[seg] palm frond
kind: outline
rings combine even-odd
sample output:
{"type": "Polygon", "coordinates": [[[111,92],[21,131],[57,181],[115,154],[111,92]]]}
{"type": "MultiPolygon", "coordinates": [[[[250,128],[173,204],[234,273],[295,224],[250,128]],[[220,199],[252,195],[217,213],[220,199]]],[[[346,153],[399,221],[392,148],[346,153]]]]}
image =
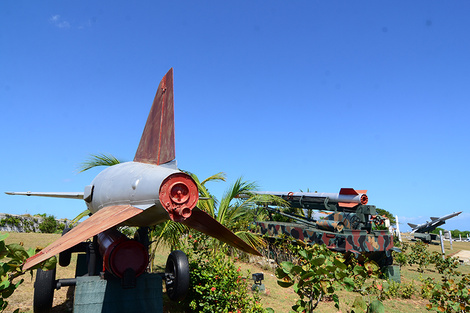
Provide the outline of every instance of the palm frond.
{"type": "MultiPolygon", "coordinates": [[[[193,179],[195,182],[197,186],[199,193],[200,197],[207,198],[211,198],[208,200],[199,200],[197,206],[199,208],[209,214],[210,216],[215,217],[215,208],[217,204],[216,199],[213,197],[205,186],[205,185],[200,182],[198,177],[194,174],[189,172],[187,172],[193,179]]],[[[208,181],[208,179],[207,178],[204,182],[208,181]]],[[[212,176],[211,177],[215,176],[219,174],[217,174],[212,176]]]]}
{"type": "Polygon", "coordinates": [[[253,202],[257,204],[258,205],[271,205],[282,208],[289,208],[290,206],[289,202],[285,200],[280,197],[274,195],[264,194],[251,194],[251,196],[245,201],[253,202]]]}
{"type": "Polygon", "coordinates": [[[201,185],[205,186],[206,181],[207,182],[214,181],[226,181],[226,174],[224,172],[220,172],[218,173],[213,175],[205,179],[201,184],[201,185]]]}
{"type": "Polygon", "coordinates": [[[87,208],[86,210],[82,212],[74,218],[71,222],[69,226],[73,226],[78,223],[81,219],[90,214],[90,212],[87,208]]]}
{"type": "Polygon", "coordinates": [[[173,250],[180,248],[181,241],[181,237],[189,231],[188,227],[180,223],[177,223],[170,220],[166,222],[158,225],[157,225],[152,233],[152,236],[157,247],[160,243],[165,242],[173,250]]]}
{"type": "Polygon", "coordinates": [[[247,231],[239,231],[235,233],[238,237],[247,243],[251,246],[256,249],[260,247],[265,247],[266,243],[260,235],[252,233],[253,232],[247,231]]]}
{"type": "Polygon", "coordinates": [[[123,162],[118,159],[110,154],[91,154],[89,158],[85,161],[79,164],[78,169],[78,173],[80,173],[88,170],[95,167],[100,166],[112,166],[123,162]]]}
{"type": "Polygon", "coordinates": [[[225,193],[220,203],[217,213],[217,218],[220,223],[224,224],[226,217],[228,211],[230,211],[231,202],[240,195],[250,193],[256,189],[257,185],[253,182],[242,181],[242,177],[239,177],[235,182],[225,193]]]}

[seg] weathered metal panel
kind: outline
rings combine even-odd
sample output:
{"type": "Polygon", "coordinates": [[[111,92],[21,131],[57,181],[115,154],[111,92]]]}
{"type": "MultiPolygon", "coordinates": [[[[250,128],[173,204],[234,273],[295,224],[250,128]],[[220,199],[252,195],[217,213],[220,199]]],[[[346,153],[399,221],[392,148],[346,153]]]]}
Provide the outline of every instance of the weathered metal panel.
{"type": "Polygon", "coordinates": [[[22,270],[26,270],[40,263],[55,255],[56,255],[101,232],[119,224],[136,215],[143,211],[139,209],[128,205],[121,205],[117,206],[112,206],[104,208],[91,216],[86,220],[75,227],[70,231],[37,254],[27,260],[22,270]]]}
{"type": "Polygon", "coordinates": [[[159,86],[142,135],[134,160],[136,162],[148,163],[158,165],[163,164],[175,159],[174,117],[173,75],[173,69],[170,69],[160,82],[159,86]]]}
{"type": "Polygon", "coordinates": [[[205,212],[195,207],[192,212],[191,216],[185,220],[181,222],[183,224],[187,226],[195,229],[239,249],[252,254],[262,256],[259,252],[237,236],[231,231],[223,225],[209,215],[205,212]]]}
{"type": "Polygon", "coordinates": [[[389,278],[389,279],[398,283],[401,283],[400,266],[396,265],[390,265],[385,267],[385,276],[389,278]]]}
{"type": "Polygon", "coordinates": [[[74,308],[74,313],[95,313],[99,312],[104,313],[153,312],[158,313],[163,311],[162,290],[162,280],[159,274],[152,273],[145,273],[136,279],[137,287],[130,289],[122,289],[120,279],[114,279],[104,280],[97,276],[91,276],[77,277],[77,281],[75,289],[74,308]]]}

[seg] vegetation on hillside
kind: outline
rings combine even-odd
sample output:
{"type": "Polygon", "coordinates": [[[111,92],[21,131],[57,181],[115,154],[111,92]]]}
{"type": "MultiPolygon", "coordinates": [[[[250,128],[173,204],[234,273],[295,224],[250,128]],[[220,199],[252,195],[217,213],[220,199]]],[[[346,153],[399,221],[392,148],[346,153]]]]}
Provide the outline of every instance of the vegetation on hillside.
{"type": "MultiPolygon", "coordinates": [[[[470,235],[470,231],[461,231],[457,229],[450,231],[452,236],[452,238],[459,238],[460,235],[462,239],[467,239],[467,236],[470,235]]],[[[443,235],[447,232],[445,229],[438,227],[432,231],[430,232],[434,234],[439,234],[439,233],[441,230],[443,235]]]]}

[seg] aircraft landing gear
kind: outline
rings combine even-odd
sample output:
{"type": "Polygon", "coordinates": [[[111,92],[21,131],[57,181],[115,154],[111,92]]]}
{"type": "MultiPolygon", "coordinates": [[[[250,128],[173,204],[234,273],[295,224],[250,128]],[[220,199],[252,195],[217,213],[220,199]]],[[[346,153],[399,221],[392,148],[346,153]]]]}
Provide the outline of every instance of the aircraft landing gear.
{"type": "MultiPolygon", "coordinates": [[[[71,260],[71,256],[72,252],[70,251],[73,249],[67,249],[59,254],[59,265],[63,267],[65,267],[69,265],[71,260]]],[[[64,235],[72,229],[67,227],[63,229],[62,236],[64,235]]]]}
{"type": "MultiPolygon", "coordinates": [[[[75,278],[56,279],[56,269],[45,271],[38,269],[36,273],[36,279],[34,287],[34,313],[49,313],[52,309],[53,299],[55,290],[65,286],[80,286],[79,296],[83,298],[88,296],[83,286],[89,283],[94,284],[95,280],[99,282],[98,275],[106,279],[108,284],[119,287],[116,291],[130,286],[131,284],[122,285],[123,281],[115,277],[108,271],[100,273],[103,262],[99,247],[99,241],[96,235],[92,241],[82,242],[59,254],[59,265],[66,266],[70,264],[71,254],[81,252],[77,257],[77,266],[75,278]],[[89,277],[91,279],[83,279],[89,277]]],[[[165,273],[147,273],[143,275],[140,281],[155,284],[157,276],[159,278],[157,283],[160,287],[155,287],[160,296],[150,297],[140,304],[142,308],[150,308],[158,307],[158,298],[161,299],[161,282],[160,277],[165,280],[166,289],[168,297],[173,301],[180,301],[185,297],[189,289],[189,263],[186,254],[178,249],[170,253],[166,262],[165,273]]],[[[148,228],[143,228],[138,231],[135,238],[139,244],[144,246],[144,250],[148,251],[149,242],[148,233],[148,228]]],[[[110,302],[106,307],[113,307],[113,305],[123,305],[128,302],[126,297],[122,297],[118,296],[115,301],[110,302]]],[[[142,283],[138,286],[131,286],[136,288],[128,289],[120,295],[127,295],[133,292],[140,292],[142,288],[142,283]]],[[[124,282],[128,282],[127,275],[132,268],[128,268],[123,273],[124,282]]],[[[132,240],[127,239],[125,240],[119,237],[126,244],[132,240]]],[[[98,289],[102,284],[95,283],[98,289]]],[[[73,304],[78,308],[81,304],[73,304]]],[[[105,293],[106,289],[99,291],[105,293]]],[[[65,229],[64,234],[69,231],[65,229]]],[[[113,234],[119,233],[115,230],[113,234]]],[[[114,247],[113,251],[118,248],[114,247]]]]}
{"type": "Polygon", "coordinates": [[[56,279],[56,268],[46,271],[40,270],[42,269],[37,269],[35,282],[34,287],[34,292],[33,307],[35,313],[48,313],[51,311],[53,302],[54,291],[56,288],[57,283],[56,279]]]}
{"type": "Polygon", "coordinates": [[[184,299],[188,291],[189,287],[189,265],[187,257],[185,253],[179,250],[174,250],[176,251],[171,252],[167,260],[165,272],[165,278],[166,288],[167,294],[170,299],[174,301],[178,301],[184,299]]]}

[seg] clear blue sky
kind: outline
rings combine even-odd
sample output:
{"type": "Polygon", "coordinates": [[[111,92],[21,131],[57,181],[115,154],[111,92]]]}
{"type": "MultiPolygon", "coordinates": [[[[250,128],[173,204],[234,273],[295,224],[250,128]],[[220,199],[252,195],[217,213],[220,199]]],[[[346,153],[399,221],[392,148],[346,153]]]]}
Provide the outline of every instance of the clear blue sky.
{"type": "Polygon", "coordinates": [[[465,211],[445,225],[448,229],[470,230],[469,190],[470,42],[470,1],[189,1],[45,1],[1,1],[0,6],[0,126],[2,138],[0,196],[3,212],[19,214],[47,213],[71,219],[86,208],[82,201],[6,196],[2,191],[82,191],[99,171],[77,174],[76,167],[92,153],[111,153],[124,160],[132,160],[160,79],[170,68],[174,68],[176,151],[179,167],[204,178],[221,171],[226,172],[229,182],[210,185],[211,191],[218,197],[238,177],[257,182],[261,190],[280,191],[316,190],[320,192],[337,192],[342,186],[368,190],[370,203],[398,215],[404,231],[410,228],[404,222],[420,223],[432,216],[440,216],[456,211],[465,211]]]}

